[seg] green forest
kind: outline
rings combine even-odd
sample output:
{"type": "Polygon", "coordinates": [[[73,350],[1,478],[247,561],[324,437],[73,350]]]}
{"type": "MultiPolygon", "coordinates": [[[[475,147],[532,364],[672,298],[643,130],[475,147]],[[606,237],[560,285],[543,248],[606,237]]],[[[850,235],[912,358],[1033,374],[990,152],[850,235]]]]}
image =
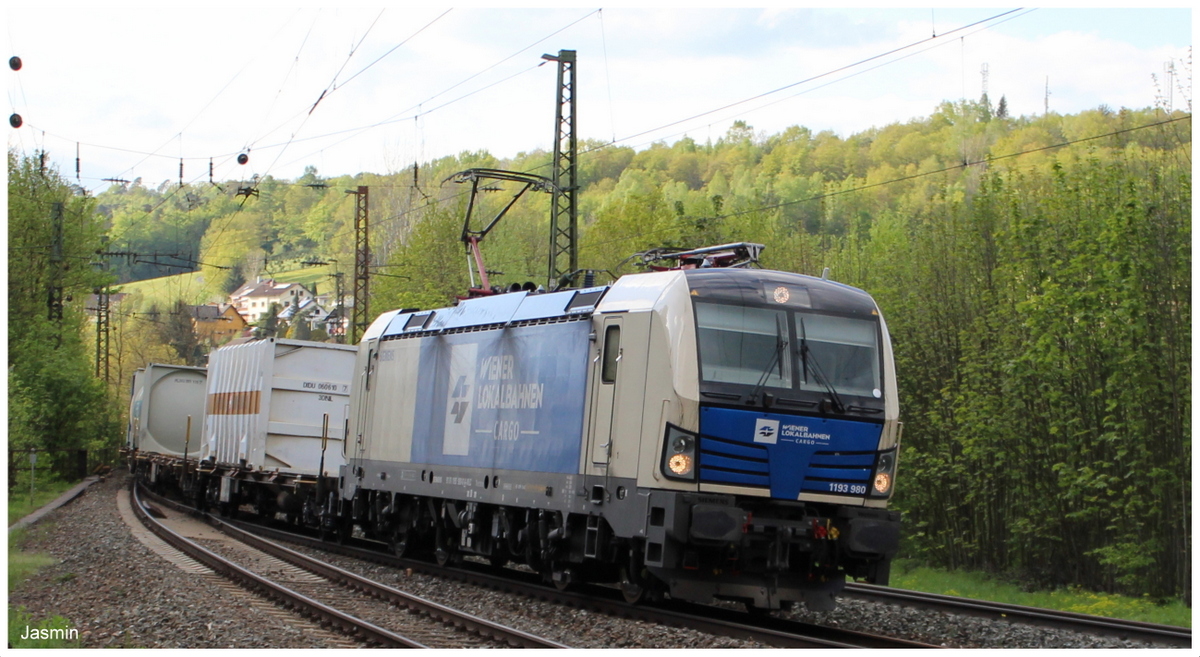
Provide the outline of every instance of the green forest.
{"type": "MultiPolygon", "coordinates": [[[[1191,123],[1187,112],[1102,107],[1072,115],[1013,116],[984,99],[941,104],[928,116],[843,137],[798,126],[767,135],[740,121],[716,141],[681,140],[639,148],[581,141],[579,160],[580,266],[617,276],[638,271],[636,253],[659,247],[694,247],[741,241],[764,243],[763,267],[829,277],[870,292],[883,310],[894,342],[904,427],[895,506],[906,514],[902,555],[932,565],[983,570],[1039,587],[1074,586],[1160,598],[1190,598],[1191,528],[1191,123]]],[[[136,181],[84,198],[55,172],[38,172],[35,161],[9,153],[9,303],[9,337],[10,442],[18,447],[70,436],[117,436],[117,411],[88,412],[98,395],[117,399],[137,358],[171,359],[159,328],[141,319],[137,295],[122,304],[113,319],[121,373],[107,393],[93,378],[82,297],[105,279],[121,284],[176,273],[188,262],[197,273],[178,277],[173,301],[214,302],[257,275],[285,279],[305,263],[322,262],[325,273],[353,271],[355,201],[346,190],[369,187],[372,263],[371,316],[394,308],[446,306],[471,283],[461,234],[471,187],[446,181],[456,172],[478,166],[550,175],[550,153],[535,151],[504,160],[483,152],[467,152],[390,173],[325,178],[311,166],[298,180],[256,179],[189,185],[136,181]],[[60,325],[61,346],[32,337],[55,333],[45,317],[52,205],[65,203],[68,250],[82,263],[64,275],[74,296],[60,325]],[[109,257],[106,269],[84,266],[96,249],[145,257],[109,257]],[[80,411],[50,413],[50,399],[77,399],[80,411]]],[[[495,284],[547,283],[550,197],[531,190],[497,225],[481,246],[495,284]]],[[[510,182],[480,196],[474,222],[487,223],[518,191],[510,182]]],[[[332,289],[332,279],[317,277],[321,293],[332,289]]]]}

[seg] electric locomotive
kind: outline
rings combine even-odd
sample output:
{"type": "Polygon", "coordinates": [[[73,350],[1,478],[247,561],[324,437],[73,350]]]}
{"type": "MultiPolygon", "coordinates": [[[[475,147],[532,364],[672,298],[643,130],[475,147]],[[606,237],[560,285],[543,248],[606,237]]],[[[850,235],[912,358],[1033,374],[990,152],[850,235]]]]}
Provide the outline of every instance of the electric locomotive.
{"type": "Polygon", "coordinates": [[[831,609],[847,576],[885,585],[900,536],[900,515],[886,508],[894,487],[901,427],[891,346],[883,316],[867,292],[821,278],[759,269],[701,268],[626,275],[611,285],[539,294],[523,291],[465,300],[450,309],[386,312],[371,325],[359,346],[340,481],[340,505],[332,521],[346,534],[357,524],[368,536],[389,542],[397,553],[428,552],[442,563],[473,555],[498,563],[525,563],[561,587],[580,581],[617,582],[629,601],[662,596],[705,603],[715,598],[741,601],[757,609],[777,609],[799,601],[814,609],[831,609]]]}

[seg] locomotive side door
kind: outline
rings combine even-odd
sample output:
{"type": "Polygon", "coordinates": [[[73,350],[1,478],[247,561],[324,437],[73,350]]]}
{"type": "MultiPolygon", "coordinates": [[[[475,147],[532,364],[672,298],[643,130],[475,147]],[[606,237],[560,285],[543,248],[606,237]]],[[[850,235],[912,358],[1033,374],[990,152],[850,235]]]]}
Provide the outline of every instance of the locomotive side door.
{"type": "Polygon", "coordinates": [[[622,358],[621,335],[623,315],[604,317],[598,341],[599,347],[595,360],[595,383],[593,396],[591,425],[593,429],[590,439],[591,445],[591,462],[593,466],[606,467],[610,458],[615,409],[619,382],[620,363],[622,358]]]}
{"type": "MultiPolygon", "coordinates": [[[[357,415],[356,425],[353,432],[355,435],[347,437],[347,441],[354,441],[350,444],[344,445],[345,450],[352,452],[352,458],[356,461],[367,455],[363,453],[369,450],[370,430],[373,423],[373,415],[375,396],[372,392],[372,380],[376,374],[378,353],[378,340],[372,340],[366,344],[367,354],[364,365],[359,373],[360,379],[358,383],[360,393],[355,411],[357,415]]],[[[346,454],[349,462],[351,454],[346,454]]]]}

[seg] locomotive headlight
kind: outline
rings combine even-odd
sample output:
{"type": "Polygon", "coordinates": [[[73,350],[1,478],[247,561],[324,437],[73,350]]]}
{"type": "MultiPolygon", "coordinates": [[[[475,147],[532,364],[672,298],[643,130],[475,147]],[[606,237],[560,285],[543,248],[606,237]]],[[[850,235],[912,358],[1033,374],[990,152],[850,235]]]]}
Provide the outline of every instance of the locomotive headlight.
{"type": "Polygon", "coordinates": [[[697,456],[696,449],[698,435],[685,431],[674,425],[667,424],[664,440],[661,463],[661,470],[664,475],[672,479],[694,481],[696,477],[696,470],[697,456]]]}
{"type": "Polygon", "coordinates": [[[683,454],[674,454],[668,460],[668,467],[674,475],[683,476],[689,475],[692,471],[693,465],[693,460],[689,455],[683,454]]]}
{"type": "Polygon", "coordinates": [[[897,452],[895,448],[878,455],[873,480],[873,488],[870,492],[870,497],[886,497],[891,494],[895,470],[897,452]]]}
{"type": "Polygon", "coordinates": [[[881,472],[876,474],[874,481],[874,487],[875,491],[881,494],[885,494],[891,489],[891,477],[889,473],[881,472]]]}

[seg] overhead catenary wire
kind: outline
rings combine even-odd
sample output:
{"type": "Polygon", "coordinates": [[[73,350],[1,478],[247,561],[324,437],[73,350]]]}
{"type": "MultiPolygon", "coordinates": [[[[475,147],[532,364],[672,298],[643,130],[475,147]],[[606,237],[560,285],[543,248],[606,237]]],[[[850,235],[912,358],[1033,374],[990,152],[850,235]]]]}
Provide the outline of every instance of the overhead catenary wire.
{"type": "Polygon", "coordinates": [[[598,11],[600,26],[603,58],[604,62],[605,80],[608,96],[610,120],[610,125],[612,132],[612,141],[616,142],[615,125],[615,116],[611,82],[606,33],[602,11],[598,11]]]}
{"type": "MultiPolygon", "coordinates": [[[[179,129],[176,135],[181,137],[183,132],[187,130],[215,101],[223,95],[226,91],[257,59],[257,54],[248,60],[213,96],[200,110],[179,129]]],[[[145,158],[131,167],[120,172],[116,177],[124,177],[125,174],[129,174],[141,164],[145,162],[145,158]]],[[[146,156],[156,155],[172,141],[176,138],[173,136],[146,156]]],[[[292,19],[288,19],[274,34],[271,38],[272,42],[292,19]]]]}
{"type": "MultiPolygon", "coordinates": [[[[804,89],[785,97],[772,100],[735,115],[726,115],[716,121],[723,121],[754,112],[778,103],[812,92],[893,64],[904,59],[917,56],[935,49],[951,45],[953,41],[944,41],[940,43],[934,43],[923,49],[902,55],[893,59],[882,62],[870,67],[850,72],[843,76],[827,81],[822,84],[804,89]]],[[[982,26],[964,36],[971,36],[1000,24],[1032,13],[1036,9],[1031,9],[1023,13],[1011,15],[992,24],[982,26]]],[[[658,136],[651,140],[631,145],[634,149],[669,138],[686,135],[690,130],[685,130],[664,136],[658,136]]],[[[581,156],[606,148],[641,135],[632,136],[581,151],[581,156]]],[[[641,134],[651,134],[663,128],[656,128],[641,134]]],[[[827,73],[816,77],[826,77],[827,73]]]]}
{"type": "MultiPolygon", "coordinates": [[[[933,170],[840,190],[836,190],[803,198],[707,217],[711,220],[721,220],[759,212],[765,212],[797,204],[806,203],[858,192],[980,165],[1011,159],[1025,155],[1079,144],[1166,125],[1191,119],[1191,114],[1152,123],[1062,142],[1046,146],[961,163],[933,170]]],[[[430,200],[420,206],[403,211],[373,223],[373,227],[381,227],[409,215],[455,199],[470,193],[468,191],[449,195],[443,198],[430,200]]],[[[675,228],[672,226],[590,244],[595,247],[645,238],[675,228]]],[[[330,239],[347,237],[353,233],[352,228],[332,235],[330,239]]]]}
{"type": "Polygon", "coordinates": [[[655,133],[664,129],[692,121],[779,93],[810,82],[858,67],[862,65],[915,47],[970,28],[992,22],[1023,10],[1019,7],[954,29],[943,33],[926,38],[820,73],[816,75],[709,110],[616,139],[612,143],[617,144],[655,133]]]}
{"type": "MultiPolygon", "coordinates": [[[[822,78],[837,72],[847,70],[866,62],[874,61],[889,54],[900,52],[921,44],[926,43],[939,37],[935,36],[930,39],[923,39],[908,45],[893,49],[884,53],[872,56],[855,63],[843,66],[800,81],[788,84],[771,91],[758,94],[747,99],[726,105],[721,108],[702,113],[696,116],[706,116],[715,112],[751,101],[757,99],[772,95],[780,91],[792,88],[809,81],[822,78]]],[[[1021,10],[1018,9],[1009,11],[966,25],[944,33],[940,36],[944,36],[962,31],[962,30],[992,22],[1002,18],[1005,20],[1010,20],[1016,17],[1011,15],[1021,10]]],[[[407,121],[410,117],[405,117],[401,119],[388,119],[382,122],[373,125],[339,131],[335,134],[353,132],[360,132],[382,124],[398,120],[407,121]]],[[[626,137],[617,141],[624,141],[651,132],[662,129],[662,127],[669,127],[690,119],[685,119],[680,121],[676,121],[654,129],[626,137]]],[[[458,101],[481,90],[480,89],[450,101],[432,109],[428,110],[428,112],[436,111],[438,109],[447,105],[458,101]]],[[[550,37],[548,36],[513,54],[501,61],[502,62],[507,60],[526,50],[535,46],[542,41],[543,41],[550,37]]],[[[596,12],[591,12],[585,16],[566,26],[555,32],[555,34],[564,30],[587,17],[596,12]]],[[[522,73],[527,72],[537,67],[535,66],[520,72],[502,80],[496,82],[489,86],[493,86],[522,73]]],[[[596,148],[583,151],[580,155],[585,155],[595,150],[609,146],[612,144],[606,144],[606,145],[596,148]]],[[[470,77],[466,79],[468,80],[479,75],[481,73],[492,68],[499,64],[499,62],[470,77]]],[[[465,80],[464,81],[456,84],[448,89],[452,89],[462,84],[465,80]]],[[[315,139],[316,137],[301,139],[294,141],[303,141],[307,139],[315,139]]],[[[444,91],[438,94],[430,98],[435,98],[445,92],[444,91]]],[[[885,65],[891,62],[886,62],[873,68],[885,65]]],[[[224,231],[224,227],[221,232],[217,233],[219,237],[224,231]]],[[[347,140],[355,135],[351,135],[351,137],[346,137],[347,140]]],[[[870,71],[874,69],[866,69],[870,71]]],[[[227,222],[226,227],[229,226],[227,222]]],[[[484,87],[483,89],[488,88],[488,87],[484,87]]],[[[826,84],[832,84],[832,82],[826,84]]]]}
{"type": "MultiPolygon", "coordinates": [[[[507,56],[398,113],[386,119],[368,124],[307,137],[294,137],[298,129],[288,139],[264,145],[258,145],[262,138],[277,131],[289,122],[298,118],[309,110],[309,106],[258,138],[249,141],[241,148],[220,153],[181,157],[186,160],[204,161],[213,158],[231,158],[251,147],[260,152],[275,148],[285,148],[290,144],[314,140],[367,130],[398,122],[402,122],[428,115],[520,75],[536,67],[524,70],[435,106],[428,107],[429,103],[561,33],[599,11],[593,10],[529,44],[507,56]],[[409,113],[417,109],[416,115],[409,113]]],[[[174,159],[179,157],[160,153],[163,147],[150,151],[98,143],[57,134],[27,123],[29,127],[42,130],[54,138],[69,142],[77,141],[93,148],[123,152],[145,156],[137,164],[112,177],[123,178],[151,157],[174,159]]],[[[421,33],[448,13],[444,12],[433,21],[414,32],[405,42],[421,33]]],[[[378,60],[354,74],[353,78],[375,64],[378,60]]],[[[168,139],[167,144],[177,138],[177,134],[168,139]]],[[[326,99],[330,92],[328,86],[324,92],[326,99]]]]}
{"type": "MultiPolygon", "coordinates": [[[[313,21],[308,30],[305,34],[289,67],[270,105],[264,115],[262,123],[259,128],[255,133],[261,132],[262,127],[270,117],[284,90],[296,69],[296,67],[304,50],[321,14],[320,9],[314,14],[313,21]]],[[[249,150],[252,144],[247,142],[244,150],[249,150]]]]}
{"type": "MultiPolygon", "coordinates": [[[[362,128],[358,129],[358,130],[362,131],[361,130],[369,129],[371,127],[379,125],[382,125],[382,123],[375,123],[377,124],[373,124],[370,126],[366,126],[362,128]]],[[[633,135],[635,136],[626,137],[622,139],[622,141],[632,139],[636,137],[638,135],[633,135]]],[[[206,159],[204,158],[186,158],[189,159],[206,159]]],[[[399,120],[406,120],[411,117],[406,117],[402,119],[399,120]]],[[[294,141],[302,141],[302,139],[298,139],[294,141]]],[[[584,151],[584,155],[585,154],[589,151],[584,151]]],[[[720,108],[717,109],[719,110],[713,110],[716,111],[720,111],[720,108]]],[[[331,146],[327,146],[324,148],[328,148],[331,146]]],[[[343,143],[340,141],[336,143],[343,143]]],[[[346,131],[339,131],[342,132],[348,132],[346,131]]],[[[957,28],[960,29],[964,29],[962,28],[957,28]]],[[[600,14],[601,16],[602,18],[602,14],[600,14]]],[[[1005,14],[1001,14],[1002,16],[1005,14]]],[[[769,92],[767,93],[771,93],[773,92],[769,92]]],[[[438,96],[434,96],[435,98],[438,96]]],[[[685,121],[688,119],[684,119],[685,121]]],[[[949,31],[948,33],[945,34],[949,34],[949,31]]],[[[586,18],[586,17],[587,16],[583,17],[586,18]]],[[[798,84],[800,83],[795,83],[798,84]]],[[[429,110],[432,111],[434,110],[429,110]]],[[[593,13],[595,13],[594,11],[593,13]]],[[[588,15],[590,15],[589,13],[588,15]]],[[[582,20],[581,18],[580,20],[582,20]]],[[[945,36],[944,34],[943,36],[945,36]]],[[[485,70],[487,70],[486,68],[485,70]]],[[[476,75],[478,75],[477,73],[476,75]]],[[[469,77],[468,79],[470,79],[469,77]]],[[[456,84],[455,86],[457,86],[456,84]]],[[[453,88],[452,86],[451,88],[453,88]]],[[[458,100],[457,98],[456,100],[458,100]]],[[[344,83],[343,84],[344,86],[344,83]]],[[[264,177],[265,179],[265,176],[264,177]]]]}
{"type": "MultiPolygon", "coordinates": [[[[967,35],[972,35],[995,25],[1027,15],[1035,9],[1025,10],[1017,8],[954,29],[939,35],[935,34],[929,38],[920,40],[810,77],[769,91],[760,93],[687,118],[674,121],[620,138],[614,137],[612,141],[579,151],[580,157],[647,135],[653,134],[670,127],[704,117],[760,99],[774,95],[782,91],[844,71],[852,69],[866,63],[925,44],[945,36],[978,26],[983,26],[967,35]]],[[[908,54],[844,76],[815,87],[801,91],[788,97],[793,97],[825,87],[835,83],[891,64],[898,61],[953,42],[944,41],[923,50],[908,54]]],[[[752,112],[787,99],[781,98],[764,104],[751,110],[752,112]]],[[[635,144],[634,148],[659,141],[663,137],[658,137],[649,141],[635,144]]],[[[669,137],[687,134],[688,130],[684,130],[669,137]]],[[[533,169],[534,171],[547,168],[549,163],[533,169]]]]}
{"type": "MultiPolygon", "coordinates": [[[[544,61],[489,84],[427,109],[425,106],[440,97],[552,38],[600,11],[594,10],[524,47],[433,95],[383,120],[370,124],[332,132],[294,141],[313,140],[349,133],[355,133],[350,136],[322,149],[328,148],[344,142],[365,131],[391,124],[412,120],[416,121],[426,116],[533,70],[543,65],[544,61]]],[[[293,164],[295,160],[286,164],[293,164]]],[[[307,158],[315,153],[310,153],[307,158]]]]}
{"type": "MultiPolygon", "coordinates": [[[[291,135],[287,143],[282,146],[272,162],[264,171],[263,177],[265,177],[286,151],[298,133],[302,130],[320,102],[336,85],[337,78],[349,63],[368,36],[384,13],[382,9],[355,46],[351,50],[346,59],[313,105],[304,116],[300,124],[291,135]]],[[[257,190],[257,183],[253,186],[257,190]]]]}
{"type": "MultiPolygon", "coordinates": [[[[1050,150],[1156,127],[1160,127],[1181,121],[1191,120],[1192,116],[1188,115],[1105,133],[997,156],[989,156],[980,160],[968,161],[939,169],[900,177],[841,190],[823,193],[803,198],[702,218],[710,220],[723,220],[729,218],[773,210],[785,207],[868,190],[884,186],[1013,158],[1034,153],[1050,150]]],[[[675,228],[673,226],[644,232],[598,243],[592,244],[593,247],[638,239],[675,228]]]]}
{"type": "MultiPolygon", "coordinates": [[[[867,190],[883,186],[920,178],[987,163],[1010,159],[1024,155],[1073,145],[1169,124],[1190,119],[1189,115],[1083,138],[1066,141],[1042,147],[961,163],[935,170],[896,178],[866,185],[828,192],[808,197],[716,216],[711,219],[724,219],[757,212],[764,212],[784,207],[867,190]]],[[[466,192],[439,199],[432,199],[420,206],[397,214],[379,221],[376,225],[381,226],[398,220],[409,214],[421,211],[431,206],[451,201],[466,192]]],[[[598,246],[647,237],[666,229],[659,229],[594,244],[598,246]]],[[[352,231],[348,230],[333,234],[330,239],[348,236],[352,231]]],[[[220,268],[223,266],[213,263],[197,262],[198,265],[220,268]]],[[[187,287],[190,289],[193,280],[188,279],[187,287]]],[[[294,184],[284,182],[278,184],[294,184]]]]}

